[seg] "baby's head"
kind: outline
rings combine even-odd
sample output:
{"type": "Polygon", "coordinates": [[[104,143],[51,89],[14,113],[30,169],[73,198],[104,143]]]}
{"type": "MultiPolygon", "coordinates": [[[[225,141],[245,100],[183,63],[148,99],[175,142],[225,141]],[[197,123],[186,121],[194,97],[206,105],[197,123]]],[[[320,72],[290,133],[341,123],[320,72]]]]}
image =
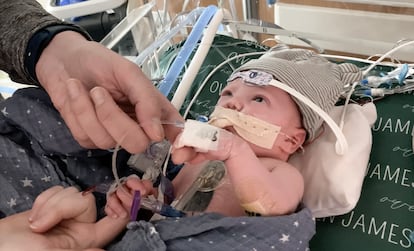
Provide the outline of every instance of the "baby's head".
{"type": "MultiPolygon", "coordinates": [[[[283,144],[291,143],[286,153],[291,154],[305,142],[310,142],[318,135],[323,121],[316,112],[300,100],[281,89],[267,84],[274,79],[292,88],[309,99],[327,113],[332,109],[345,85],[361,79],[362,75],[358,67],[351,64],[334,64],[310,50],[300,49],[286,49],[268,52],[259,58],[248,62],[236,70],[228,80],[228,85],[223,90],[217,106],[239,111],[244,114],[252,116],[273,125],[277,125],[279,132],[274,142],[276,146],[283,144]]],[[[213,119],[217,112],[213,112],[213,119]]]]}

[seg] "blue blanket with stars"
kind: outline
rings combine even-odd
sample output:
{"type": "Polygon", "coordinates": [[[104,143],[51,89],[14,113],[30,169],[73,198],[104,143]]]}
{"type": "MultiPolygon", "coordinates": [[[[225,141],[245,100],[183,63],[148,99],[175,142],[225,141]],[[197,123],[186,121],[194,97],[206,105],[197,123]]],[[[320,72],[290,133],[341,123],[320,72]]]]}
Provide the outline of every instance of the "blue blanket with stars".
{"type": "MultiPolygon", "coordinates": [[[[0,218],[30,209],[37,195],[53,185],[76,186],[83,189],[92,185],[102,183],[112,179],[111,166],[111,153],[107,151],[84,149],[74,140],[59,114],[54,108],[48,96],[41,88],[30,88],[17,91],[12,97],[0,102],[0,218]]],[[[145,221],[132,222],[128,226],[127,231],[109,246],[106,250],[148,250],[152,251],[171,250],[227,250],[307,250],[309,242],[315,232],[315,224],[308,209],[303,208],[292,214],[276,217],[226,217],[216,214],[205,214],[177,219],[166,219],[149,222],[145,221]]],[[[105,195],[96,194],[98,209],[102,209],[105,203],[105,195]]],[[[134,172],[126,167],[120,169],[120,175],[127,175],[134,172]]]]}

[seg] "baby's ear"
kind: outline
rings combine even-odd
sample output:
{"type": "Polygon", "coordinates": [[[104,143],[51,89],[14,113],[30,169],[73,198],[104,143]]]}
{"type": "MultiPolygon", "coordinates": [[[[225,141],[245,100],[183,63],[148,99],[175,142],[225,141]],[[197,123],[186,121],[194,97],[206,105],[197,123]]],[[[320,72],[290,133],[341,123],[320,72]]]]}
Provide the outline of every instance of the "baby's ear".
{"type": "Polygon", "coordinates": [[[292,130],[292,131],[289,135],[289,137],[286,137],[285,141],[282,148],[286,152],[290,155],[297,151],[303,144],[305,142],[306,138],[306,131],[302,128],[296,128],[292,130]]]}

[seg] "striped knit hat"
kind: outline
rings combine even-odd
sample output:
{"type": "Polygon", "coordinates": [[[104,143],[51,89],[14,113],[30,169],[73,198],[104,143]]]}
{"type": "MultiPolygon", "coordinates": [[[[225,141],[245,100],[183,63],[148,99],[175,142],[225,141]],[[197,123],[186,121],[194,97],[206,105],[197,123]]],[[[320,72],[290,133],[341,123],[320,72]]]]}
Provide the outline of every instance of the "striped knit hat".
{"type": "MultiPolygon", "coordinates": [[[[362,73],[356,65],[348,63],[338,64],[332,63],[310,50],[302,49],[283,49],[281,50],[271,50],[259,58],[248,62],[237,69],[234,73],[249,70],[256,70],[266,72],[273,75],[275,79],[289,86],[308,98],[328,114],[337,101],[345,84],[351,84],[362,79],[362,73]]],[[[292,97],[297,104],[302,115],[303,128],[307,131],[307,142],[312,141],[317,135],[323,121],[315,111],[295,97],[292,97]]]]}

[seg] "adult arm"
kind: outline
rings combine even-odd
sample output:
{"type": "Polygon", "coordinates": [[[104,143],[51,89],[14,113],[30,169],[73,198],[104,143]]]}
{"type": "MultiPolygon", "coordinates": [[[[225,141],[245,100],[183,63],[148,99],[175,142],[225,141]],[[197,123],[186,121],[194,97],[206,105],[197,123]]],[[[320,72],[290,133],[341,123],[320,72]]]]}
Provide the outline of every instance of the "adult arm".
{"type": "Polygon", "coordinates": [[[29,40],[34,34],[44,27],[52,25],[62,24],[63,22],[46,12],[36,0],[16,0],[12,1],[6,0],[0,0],[0,33],[2,37],[0,40],[0,69],[8,73],[11,79],[16,82],[26,84],[36,84],[25,68],[24,64],[26,47],[29,40]]]}
{"type": "Polygon", "coordinates": [[[135,64],[96,42],[88,40],[83,32],[65,31],[56,34],[41,52],[39,59],[35,65],[35,73],[31,75],[25,62],[26,57],[30,54],[27,50],[30,39],[46,27],[64,23],[45,12],[36,1],[22,0],[11,1],[0,0],[0,30],[3,36],[0,51],[0,68],[9,73],[11,78],[16,82],[34,84],[36,78],[42,87],[47,91],[54,105],[64,119],[75,138],[83,146],[89,148],[98,148],[107,149],[119,144],[131,153],[135,153],[143,151],[151,141],[158,141],[166,137],[171,140],[177,135],[178,129],[171,126],[162,127],[162,121],[172,121],[183,120],[178,112],[160,92],[153,86],[151,82],[135,64]]]}

